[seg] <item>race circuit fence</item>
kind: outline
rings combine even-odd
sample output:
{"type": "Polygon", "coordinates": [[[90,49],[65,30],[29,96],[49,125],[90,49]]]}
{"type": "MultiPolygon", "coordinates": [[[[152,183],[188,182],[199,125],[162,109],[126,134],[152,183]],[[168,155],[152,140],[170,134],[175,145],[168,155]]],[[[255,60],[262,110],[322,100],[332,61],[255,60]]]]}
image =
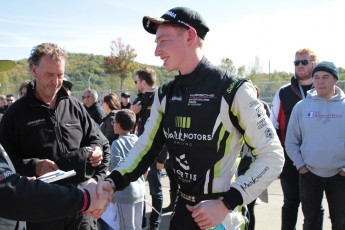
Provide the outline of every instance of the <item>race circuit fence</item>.
{"type": "MultiPolygon", "coordinates": [[[[261,99],[269,104],[271,104],[274,95],[279,88],[284,85],[290,83],[288,82],[252,82],[259,88],[260,92],[260,97],[261,99]]],[[[116,89],[111,89],[107,90],[98,90],[98,100],[102,102],[104,95],[105,95],[111,92],[115,93],[119,96],[119,100],[121,100],[121,92],[125,91],[129,93],[131,96],[131,101],[132,101],[136,98],[137,94],[137,90],[135,89],[122,89],[124,90],[116,89]]],[[[74,91],[73,90],[72,95],[76,97],[81,101],[83,91],[74,91]]],[[[338,80],[337,84],[344,92],[345,90],[345,80],[338,80]]]]}

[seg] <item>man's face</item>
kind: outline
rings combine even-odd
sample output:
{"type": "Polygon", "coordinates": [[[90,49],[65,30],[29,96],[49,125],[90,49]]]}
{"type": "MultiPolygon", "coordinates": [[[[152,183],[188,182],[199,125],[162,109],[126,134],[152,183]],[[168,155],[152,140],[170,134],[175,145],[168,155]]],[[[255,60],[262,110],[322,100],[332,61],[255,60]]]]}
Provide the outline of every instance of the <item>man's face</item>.
{"type": "Polygon", "coordinates": [[[331,97],[335,94],[335,85],[337,81],[333,75],[325,71],[318,71],[314,74],[313,79],[313,83],[319,97],[327,99],[331,97]]]}
{"type": "Polygon", "coordinates": [[[15,102],[15,98],[12,96],[8,97],[6,99],[8,105],[10,105],[14,103],[15,102]]]}
{"type": "Polygon", "coordinates": [[[27,93],[27,87],[23,87],[19,93],[19,96],[22,97],[26,95],[27,93]]]}
{"type": "Polygon", "coordinates": [[[82,96],[82,101],[83,105],[87,107],[91,107],[93,105],[94,101],[92,97],[86,92],[84,92],[82,96]]]}
{"type": "Polygon", "coordinates": [[[295,56],[295,76],[296,76],[298,80],[304,80],[311,79],[312,75],[312,70],[314,67],[315,63],[313,62],[308,54],[298,54],[295,56]],[[296,61],[298,62],[299,63],[296,63],[296,61]],[[296,64],[298,64],[297,67],[296,64]]]}
{"type": "Polygon", "coordinates": [[[169,72],[175,70],[180,71],[184,69],[184,66],[189,64],[187,58],[185,54],[186,53],[188,33],[187,30],[183,29],[179,27],[168,25],[160,25],[157,30],[156,35],[156,43],[155,56],[159,56],[163,61],[163,65],[169,72]]]}
{"type": "Polygon", "coordinates": [[[145,83],[144,85],[145,81],[144,80],[140,80],[139,76],[137,74],[135,77],[135,83],[139,93],[144,93],[145,91],[145,83]]]}
{"type": "Polygon", "coordinates": [[[36,94],[38,98],[47,103],[51,102],[55,97],[60,88],[61,88],[64,76],[65,66],[65,60],[53,61],[48,55],[44,55],[41,59],[38,66],[33,65],[31,72],[36,81],[36,94]]]}
{"type": "Polygon", "coordinates": [[[125,106],[129,103],[130,99],[131,98],[121,97],[122,104],[125,106]]]}

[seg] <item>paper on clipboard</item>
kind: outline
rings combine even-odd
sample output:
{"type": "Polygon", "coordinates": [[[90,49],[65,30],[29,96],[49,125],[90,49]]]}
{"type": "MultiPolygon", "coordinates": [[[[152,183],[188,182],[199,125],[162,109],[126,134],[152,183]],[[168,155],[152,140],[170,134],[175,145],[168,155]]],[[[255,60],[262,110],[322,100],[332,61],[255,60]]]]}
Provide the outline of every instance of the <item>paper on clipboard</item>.
{"type": "Polygon", "coordinates": [[[56,181],[70,177],[76,175],[76,174],[75,170],[71,170],[66,172],[67,171],[59,170],[55,170],[57,171],[50,172],[43,175],[37,178],[38,179],[43,181],[47,183],[55,182],[56,181]]]}

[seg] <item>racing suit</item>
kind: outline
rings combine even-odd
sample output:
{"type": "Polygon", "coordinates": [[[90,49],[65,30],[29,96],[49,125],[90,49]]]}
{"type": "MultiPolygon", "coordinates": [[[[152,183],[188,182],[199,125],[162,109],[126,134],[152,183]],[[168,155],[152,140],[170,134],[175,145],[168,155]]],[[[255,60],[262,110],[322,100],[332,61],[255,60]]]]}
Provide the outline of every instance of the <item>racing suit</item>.
{"type": "MultiPolygon", "coordinates": [[[[102,148],[105,143],[101,138],[99,128],[89,115],[81,103],[74,97],[68,95],[66,90],[62,86],[57,95],[56,104],[54,109],[50,109],[48,105],[36,98],[34,91],[35,83],[31,82],[28,87],[27,95],[19,99],[11,106],[2,119],[0,127],[0,141],[6,151],[11,159],[17,171],[20,175],[31,176],[37,176],[35,170],[37,161],[41,159],[49,159],[55,162],[60,169],[66,171],[74,169],[78,175],[56,182],[58,184],[72,184],[77,185],[91,178],[99,180],[104,178],[109,164],[110,152],[104,152],[104,159],[100,166],[94,167],[89,163],[88,156],[88,152],[84,147],[91,146],[99,146],[102,148]]],[[[39,225],[41,226],[46,225],[41,229],[62,229],[65,221],[71,226],[77,224],[81,221],[90,222],[96,225],[95,221],[89,217],[85,217],[82,213],[77,213],[76,215],[69,217],[69,221],[63,220],[41,223],[33,228],[39,229],[39,225]]],[[[33,223],[28,223],[29,228],[33,223]]]]}
{"type": "Polygon", "coordinates": [[[0,202],[1,206],[0,213],[0,226],[0,230],[20,230],[25,229],[25,222],[18,222],[14,220],[37,221],[52,220],[69,216],[78,212],[84,205],[84,199],[82,191],[74,186],[66,186],[62,187],[57,185],[44,183],[39,180],[29,180],[25,177],[21,177],[16,173],[12,164],[3,148],[0,145],[0,202]]]}
{"type": "Polygon", "coordinates": [[[122,190],[130,181],[134,181],[150,166],[166,142],[169,154],[174,159],[173,168],[181,193],[177,203],[175,213],[171,221],[170,229],[199,229],[184,204],[178,205],[182,202],[190,202],[194,205],[202,200],[217,199],[221,196],[225,205],[232,210],[239,205],[248,204],[264,191],[272,181],[278,178],[284,162],[283,150],[274,128],[264,111],[263,105],[258,101],[254,87],[251,83],[245,82],[238,89],[231,104],[229,104],[231,92],[237,80],[230,76],[226,71],[212,65],[204,56],[194,71],[189,74],[176,76],[169,91],[168,83],[159,88],[155,96],[149,121],[145,126],[145,130],[132,150],[127,160],[109,176],[115,183],[116,190],[122,190]],[[242,133],[231,123],[230,112],[236,117],[240,126],[244,131],[244,139],[253,149],[252,153],[256,158],[251,168],[243,175],[234,180],[237,169],[236,160],[242,145],[242,133]]]}

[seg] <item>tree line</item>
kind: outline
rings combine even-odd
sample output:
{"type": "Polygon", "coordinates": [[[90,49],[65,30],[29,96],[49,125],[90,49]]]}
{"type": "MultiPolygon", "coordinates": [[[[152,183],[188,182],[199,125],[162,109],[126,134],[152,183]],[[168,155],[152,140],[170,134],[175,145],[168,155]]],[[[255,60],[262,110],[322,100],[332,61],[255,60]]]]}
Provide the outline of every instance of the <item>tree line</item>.
{"type": "MultiPolygon", "coordinates": [[[[72,91],[82,91],[89,87],[98,90],[133,90],[137,87],[134,82],[134,74],[139,68],[148,67],[153,68],[157,74],[157,84],[159,85],[172,79],[178,74],[177,71],[171,72],[167,72],[164,67],[151,65],[142,64],[135,61],[136,56],[135,49],[128,44],[126,44],[119,38],[111,41],[110,46],[111,52],[110,56],[76,53],[69,53],[66,69],[66,73],[70,79],[74,84],[72,91]]],[[[294,73],[279,71],[275,71],[271,73],[263,73],[259,58],[255,57],[254,65],[248,67],[244,66],[236,67],[230,58],[223,58],[220,62],[220,66],[226,69],[232,74],[240,75],[248,78],[260,88],[261,94],[263,99],[269,102],[275,91],[283,84],[289,82],[294,73]]],[[[21,83],[32,78],[28,66],[27,59],[17,60],[15,68],[7,72],[0,73],[0,94],[16,94],[21,83]]],[[[339,66],[339,78],[340,82],[345,81],[345,69],[339,66]]]]}

